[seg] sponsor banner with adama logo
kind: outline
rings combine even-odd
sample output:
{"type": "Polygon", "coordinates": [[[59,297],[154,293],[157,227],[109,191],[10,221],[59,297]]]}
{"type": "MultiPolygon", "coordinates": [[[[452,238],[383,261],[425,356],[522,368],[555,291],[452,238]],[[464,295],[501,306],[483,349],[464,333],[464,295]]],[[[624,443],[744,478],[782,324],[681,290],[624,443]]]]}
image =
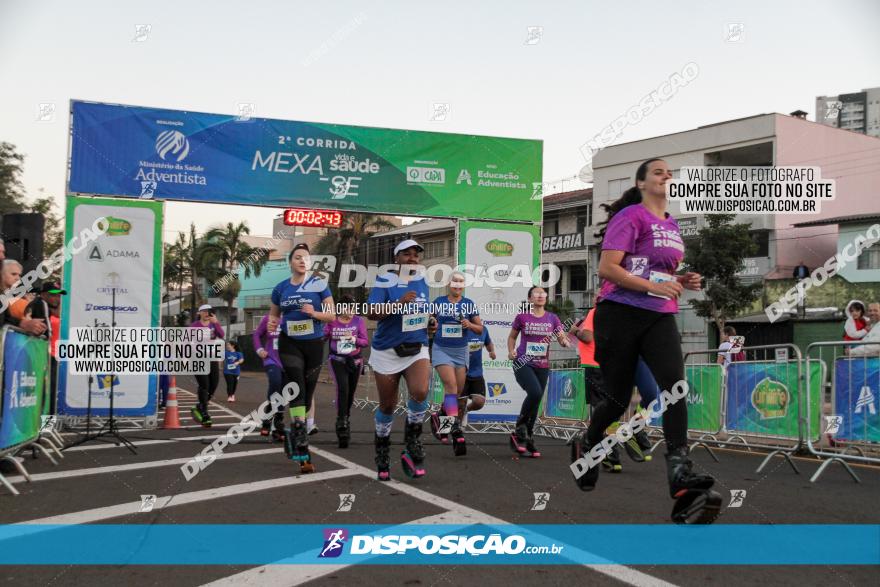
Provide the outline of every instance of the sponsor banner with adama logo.
{"type": "Polygon", "coordinates": [[[497,282],[508,280],[512,283],[509,287],[473,287],[466,289],[464,295],[469,298],[479,307],[498,308],[503,311],[481,313],[482,324],[488,329],[496,350],[496,360],[491,361],[487,351],[483,350],[483,370],[487,388],[485,405],[481,410],[468,413],[469,422],[515,420],[520,410],[525,394],[515,379],[512,362],[507,358],[507,338],[516,313],[502,310],[514,308],[521,302],[525,302],[528,290],[527,280],[512,279],[507,268],[519,266],[533,268],[538,265],[540,258],[540,227],[533,225],[519,225],[496,223],[461,221],[459,225],[459,263],[473,266],[476,271],[495,273],[487,277],[497,282]]]}
{"type": "Polygon", "coordinates": [[[537,222],[541,219],[542,141],[301,122],[73,101],[70,172],[67,192],[139,198],[289,207],[293,206],[387,214],[508,220],[537,222]]]}
{"type": "MultiPolygon", "coordinates": [[[[69,294],[62,297],[61,340],[67,340],[71,328],[82,327],[110,326],[114,320],[118,327],[155,327],[159,325],[160,288],[162,275],[162,241],[163,203],[154,201],[79,197],[69,196],[67,200],[66,223],[66,240],[80,234],[102,216],[109,222],[108,231],[71,256],[64,266],[64,287],[69,294]]],[[[66,361],[59,361],[58,414],[84,415],[87,411],[89,392],[91,388],[92,416],[107,416],[111,387],[114,395],[114,416],[148,416],[157,414],[158,374],[71,374],[66,361]]]]}

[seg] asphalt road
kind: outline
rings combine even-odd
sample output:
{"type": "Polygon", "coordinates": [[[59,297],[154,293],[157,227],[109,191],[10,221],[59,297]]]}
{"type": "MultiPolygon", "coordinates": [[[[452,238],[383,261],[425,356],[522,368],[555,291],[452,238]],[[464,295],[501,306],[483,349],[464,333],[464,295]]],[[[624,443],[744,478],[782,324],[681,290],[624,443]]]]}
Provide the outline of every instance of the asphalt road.
{"type": "MultiPolygon", "coordinates": [[[[398,459],[392,459],[392,483],[377,482],[374,471],[372,412],[356,410],[352,416],[353,438],[349,449],[337,449],[333,425],[335,415],[330,384],[319,384],[317,418],[321,433],[311,437],[317,473],[300,476],[298,466],[285,459],[280,446],[254,434],[226,450],[225,455],[188,482],[181,473],[180,466],[265,399],[265,377],[257,372],[242,375],[236,403],[227,404],[222,380],[214,402],[215,427],[207,431],[189,420],[188,409],[194,402],[192,378],[179,380],[183,430],[130,431],[125,434],[139,446],[137,456],[118,446],[96,442],[65,451],[66,458],[55,468],[44,458],[25,460],[34,481],[29,484],[9,473],[22,495],[15,497],[0,489],[0,522],[151,524],[392,524],[499,520],[514,524],[668,524],[672,503],[668,496],[660,447],[653,463],[637,464],[625,460],[622,475],[601,474],[597,490],[586,495],[577,489],[568,470],[568,453],[562,441],[538,438],[543,459],[515,459],[503,434],[468,434],[468,455],[461,458],[426,434],[428,475],[416,481],[404,477],[398,459]],[[357,496],[351,512],[338,512],[339,493],[357,496]],[[532,511],[536,491],[550,493],[547,509],[532,511]],[[158,495],[156,508],[141,513],[141,495],[158,495]]],[[[594,582],[635,585],[694,585],[717,584],[762,585],[851,585],[876,584],[876,568],[853,566],[568,566],[328,565],[208,566],[4,566],[0,578],[4,584],[63,585],[243,585],[356,584],[411,585],[549,585],[594,582]]],[[[741,508],[724,508],[717,524],[879,524],[880,468],[856,467],[862,483],[856,484],[835,464],[814,485],[808,481],[819,462],[799,458],[800,476],[779,458],[758,475],[754,472],[764,455],[732,450],[718,450],[719,464],[700,449],[692,455],[697,466],[715,476],[722,494],[741,489],[747,492],[741,508]]],[[[402,448],[402,421],[395,419],[393,456],[402,448]]],[[[632,548],[651,548],[635,534],[632,548]]],[[[217,544],[211,548],[234,551],[237,544],[217,544]]],[[[821,550],[823,544],[805,544],[803,548],[821,550]]],[[[597,537],[584,535],[584,549],[597,537]]],[[[358,397],[373,392],[365,384],[358,397]]]]}

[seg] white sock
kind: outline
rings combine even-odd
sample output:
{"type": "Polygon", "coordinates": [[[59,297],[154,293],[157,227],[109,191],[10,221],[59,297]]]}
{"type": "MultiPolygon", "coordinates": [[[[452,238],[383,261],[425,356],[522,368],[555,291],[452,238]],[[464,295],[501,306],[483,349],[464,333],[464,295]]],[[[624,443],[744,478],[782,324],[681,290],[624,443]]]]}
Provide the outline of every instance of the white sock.
{"type": "Polygon", "coordinates": [[[307,430],[311,430],[314,426],[314,419],[312,418],[307,418],[307,430]]]}

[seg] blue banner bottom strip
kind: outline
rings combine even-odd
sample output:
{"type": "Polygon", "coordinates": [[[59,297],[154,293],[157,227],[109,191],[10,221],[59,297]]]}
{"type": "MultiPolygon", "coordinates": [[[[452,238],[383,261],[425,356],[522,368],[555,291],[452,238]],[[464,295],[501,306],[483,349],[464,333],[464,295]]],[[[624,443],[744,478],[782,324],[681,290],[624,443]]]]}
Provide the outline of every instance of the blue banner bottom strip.
{"type": "Polygon", "coordinates": [[[304,564],[507,564],[735,565],[880,565],[880,525],[725,525],[703,526],[650,525],[337,525],[115,525],[0,525],[0,565],[223,565],[304,564]],[[236,544],[235,549],[217,548],[219,544],[236,544]]]}

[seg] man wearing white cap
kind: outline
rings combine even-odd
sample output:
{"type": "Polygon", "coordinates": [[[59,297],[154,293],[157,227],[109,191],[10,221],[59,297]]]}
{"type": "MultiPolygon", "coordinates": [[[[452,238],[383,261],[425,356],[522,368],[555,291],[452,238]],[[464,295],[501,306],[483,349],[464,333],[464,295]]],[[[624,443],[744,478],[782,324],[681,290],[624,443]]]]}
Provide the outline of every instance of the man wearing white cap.
{"type": "Polygon", "coordinates": [[[415,240],[406,239],[394,248],[395,262],[399,269],[377,277],[368,298],[369,310],[368,317],[378,323],[372,343],[369,362],[374,372],[379,396],[379,406],[375,413],[375,443],[378,480],[390,481],[390,438],[394,412],[398,398],[398,388],[401,376],[405,378],[409,394],[405,432],[405,449],[401,456],[404,471],[409,477],[418,478],[425,474],[423,463],[425,456],[420,437],[427,408],[428,383],[430,372],[427,329],[429,316],[427,311],[429,288],[420,270],[419,257],[423,249],[415,240]]]}
{"type": "MultiPolygon", "coordinates": [[[[198,387],[198,405],[191,410],[193,418],[205,427],[212,427],[212,420],[208,410],[208,405],[219,383],[219,362],[211,361],[209,373],[204,375],[195,375],[198,387]]],[[[213,308],[207,304],[203,304],[198,309],[198,318],[191,324],[191,328],[209,328],[211,332],[211,340],[223,339],[226,334],[215,315],[213,308]]]]}

